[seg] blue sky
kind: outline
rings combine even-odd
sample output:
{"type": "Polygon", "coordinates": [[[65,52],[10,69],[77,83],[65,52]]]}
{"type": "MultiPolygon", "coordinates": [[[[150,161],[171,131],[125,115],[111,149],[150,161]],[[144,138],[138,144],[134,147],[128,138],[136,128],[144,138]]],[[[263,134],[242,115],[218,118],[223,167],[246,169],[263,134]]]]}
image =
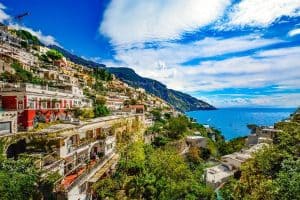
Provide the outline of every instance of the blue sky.
{"type": "Polygon", "coordinates": [[[129,0],[93,0],[85,1],[63,0],[0,0],[0,21],[5,21],[18,28],[25,28],[39,37],[46,44],[58,44],[82,57],[106,64],[109,67],[129,67],[134,69],[138,74],[161,81],[170,88],[186,92],[219,107],[236,106],[259,106],[294,107],[300,105],[300,0],[212,0],[208,1],[190,0],[158,0],[154,1],[142,0],[137,1],[129,0]],[[23,12],[31,12],[19,25],[14,22],[9,18],[23,12]]]}

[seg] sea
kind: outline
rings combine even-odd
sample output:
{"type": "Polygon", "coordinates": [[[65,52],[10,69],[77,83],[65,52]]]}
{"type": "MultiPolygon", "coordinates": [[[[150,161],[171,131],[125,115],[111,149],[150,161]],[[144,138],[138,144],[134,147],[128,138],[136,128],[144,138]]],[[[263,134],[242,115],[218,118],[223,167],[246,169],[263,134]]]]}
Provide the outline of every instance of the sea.
{"type": "Polygon", "coordinates": [[[264,125],[269,126],[273,126],[277,122],[285,119],[289,117],[297,108],[220,108],[222,109],[203,111],[197,111],[187,112],[186,114],[190,117],[194,118],[198,122],[202,124],[206,124],[217,129],[221,131],[227,141],[238,137],[250,135],[250,131],[247,127],[248,124],[264,125]]]}

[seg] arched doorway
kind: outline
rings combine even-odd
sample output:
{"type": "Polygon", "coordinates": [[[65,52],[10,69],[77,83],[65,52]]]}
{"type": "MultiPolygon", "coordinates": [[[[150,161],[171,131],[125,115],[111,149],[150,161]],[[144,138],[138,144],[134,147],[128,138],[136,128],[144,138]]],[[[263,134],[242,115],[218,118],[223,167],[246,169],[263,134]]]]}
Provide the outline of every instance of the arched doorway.
{"type": "Polygon", "coordinates": [[[16,160],[17,159],[18,159],[19,154],[24,153],[25,153],[26,149],[26,141],[27,140],[23,139],[17,142],[10,145],[9,146],[6,152],[7,158],[12,158],[16,160]]]}

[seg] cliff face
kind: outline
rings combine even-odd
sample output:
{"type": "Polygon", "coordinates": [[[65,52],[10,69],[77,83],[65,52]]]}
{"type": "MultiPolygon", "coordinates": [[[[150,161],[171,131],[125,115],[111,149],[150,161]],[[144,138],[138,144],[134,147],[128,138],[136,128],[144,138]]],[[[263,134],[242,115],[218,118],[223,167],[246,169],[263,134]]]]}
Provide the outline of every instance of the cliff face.
{"type": "Polygon", "coordinates": [[[147,78],[144,78],[135,73],[133,69],[127,68],[107,68],[111,73],[116,75],[120,79],[130,85],[135,87],[139,87],[143,88],[148,92],[157,96],[163,99],[172,105],[177,109],[181,111],[206,110],[211,110],[216,108],[203,101],[181,92],[169,89],[163,84],[155,80],[147,78]]]}
{"type": "MultiPolygon", "coordinates": [[[[114,74],[118,78],[130,85],[134,87],[139,87],[143,88],[148,92],[161,98],[173,106],[178,110],[183,111],[206,110],[211,110],[216,108],[203,101],[181,92],[169,89],[163,84],[155,80],[147,78],[142,77],[135,73],[135,71],[129,68],[107,68],[110,73],[114,74]]],[[[106,66],[92,61],[86,60],[80,57],[75,55],[60,47],[56,46],[50,46],[50,48],[54,48],[64,54],[64,56],[73,62],[79,64],[84,65],[88,67],[95,68],[106,68],[106,66]]]]}

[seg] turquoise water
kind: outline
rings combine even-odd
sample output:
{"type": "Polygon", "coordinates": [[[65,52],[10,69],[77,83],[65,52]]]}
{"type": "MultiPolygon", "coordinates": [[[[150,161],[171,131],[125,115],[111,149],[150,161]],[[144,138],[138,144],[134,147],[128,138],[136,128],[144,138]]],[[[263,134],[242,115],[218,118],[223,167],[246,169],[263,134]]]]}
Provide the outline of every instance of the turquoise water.
{"type": "Polygon", "coordinates": [[[297,108],[226,108],[222,109],[207,111],[197,111],[187,112],[186,114],[191,117],[195,119],[202,124],[207,124],[216,128],[220,130],[227,140],[229,140],[240,136],[244,136],[248,135],[251,131],[247,128],[247,124],[268,125],[273,125],[274,123],[284,119],[290,116],[290,114],[294,112],[297,108]]]}

